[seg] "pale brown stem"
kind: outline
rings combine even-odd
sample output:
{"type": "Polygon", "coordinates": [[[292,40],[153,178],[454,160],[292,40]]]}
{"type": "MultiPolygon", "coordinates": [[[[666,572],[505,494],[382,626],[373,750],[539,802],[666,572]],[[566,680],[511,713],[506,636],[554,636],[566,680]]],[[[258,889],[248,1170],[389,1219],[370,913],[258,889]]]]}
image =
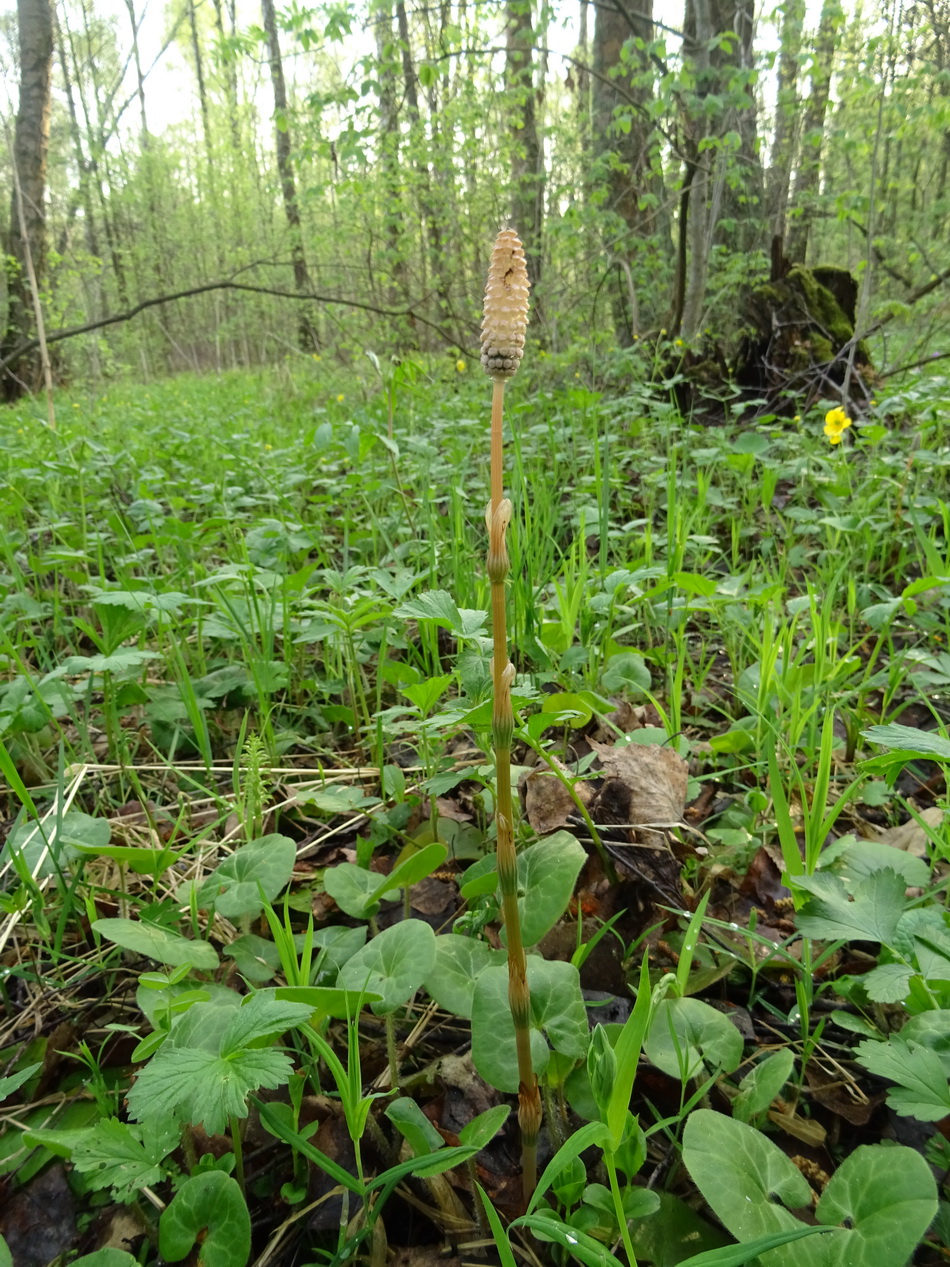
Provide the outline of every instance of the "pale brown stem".
{"type": "Polygon", "coordinates": [[[517,859],[514,840],[510,763],[514,721],[511,703],[511,685],[515,670],[508,660],[505,585],[509,564],[504,536],[511,514],[511,505],[503,497],[503,419],[504,379],[493,380],[491,443],[491,500],[486,517],[489,531],[488,573],[491,584],[494,701],[493,708],[493,740],[496,774],[496,806],[497,862],[503,919],[508,943],[509,1001],[514,1025],[519,1076],[519,1125],[522,1137],[522,1187],[526,1206],[537,1183],[537,1143],[542,1117],[540,1092],[532,1061],[530,1037],[530,1003],[525,952],[521,933],[517,891],[517,859]]]}
{"type": "Polygon", "coordinates": [[[503,498],[503,410],[505,387],[505,379],[493,379],[492,415],[491,426],[491,507],[493,514],[503,498]]]}

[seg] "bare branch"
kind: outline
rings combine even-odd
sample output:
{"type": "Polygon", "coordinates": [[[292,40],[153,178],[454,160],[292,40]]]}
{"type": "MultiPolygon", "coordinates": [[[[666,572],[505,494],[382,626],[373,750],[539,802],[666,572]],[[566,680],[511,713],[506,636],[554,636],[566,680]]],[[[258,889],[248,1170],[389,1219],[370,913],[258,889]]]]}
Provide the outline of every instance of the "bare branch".
{"type": "MultiPolygon", "coordinates": [[[[277,288],[260,286],[223,279],[180,291],[145,299],[123,312],[111,314],[95,321],[50,332],[46,336],[47,345],[112,325],[126,322],[148,309],[177,300],[193,297],[213,291],[225,289],[271,296],[291,300],[346,306],[390,318],[409,317],[435,331],[450,346],[466,351],[455,336],[436,323],[427,319],[411,306],[397,309],[382,308],[365,302],[309,292],[290,292],[277,288]]],[[[39,346],[38,339],[31,339],[20,344],[0,361],[0,371],[4,370],[22,357],[39,346]]],[[[478,327],[473,324],[473,331],[478,327]]]]}

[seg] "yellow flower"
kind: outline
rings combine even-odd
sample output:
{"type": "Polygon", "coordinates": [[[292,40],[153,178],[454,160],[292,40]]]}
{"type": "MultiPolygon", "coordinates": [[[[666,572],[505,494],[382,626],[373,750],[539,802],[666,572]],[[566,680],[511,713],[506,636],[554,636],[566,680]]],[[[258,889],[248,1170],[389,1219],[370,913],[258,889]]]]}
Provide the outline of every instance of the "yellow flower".
{"type": "Polygon", "coordinates": [[[467,363],[463,358],[459,358],[456,362],[456,369],[458,373],[464,373],[467,367],[467,363]]]}
{"type": "Polygon", "coordinates": [[[337,395],[336,399],[338,403],[342,403],[345,399],[345,394],[341,393],[337,395]]]}
{"type": "Polygon", "coordinates": [[[264,446],[264,450],[267,451],[272,451],[273,446],[271,444],[267,443],[264,446]]]}
{"type": "Polygon", "coordinates": [[[674,346],[681,348],[685,346],[684,341],[678,337],[674,342],[674,346]]]}
{"type": "Polygon", "coordinates": [[[828,411],[825,418],[824,433],[832,445],[836,445],[840,443],[845,430],[852,425],[852,421],[841,407],[837,407],[828,411]]]}
{"type": "Polygon", "coordinates": [[[801,421],[801,417],[799,414],[795,414],[793,420],[794,423],[800,423],[801,421]]]}
{"type": "Polygon", "coordinates": [[[318,353],[312,354],[312,359],[317,362],[321,362],[322,358],[318,353]]]}

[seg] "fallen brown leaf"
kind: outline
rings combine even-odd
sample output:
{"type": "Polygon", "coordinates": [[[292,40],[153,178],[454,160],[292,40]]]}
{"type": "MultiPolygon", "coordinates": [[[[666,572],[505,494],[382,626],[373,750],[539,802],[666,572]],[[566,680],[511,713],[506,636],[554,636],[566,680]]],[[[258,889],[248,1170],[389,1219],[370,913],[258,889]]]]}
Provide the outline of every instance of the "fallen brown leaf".
{"type": "Polygon", "coordinates": [[[620,747],[607,746],[592,740],[590,745],[599,756],[605,777],[605,782],[592,806],[592,815],[598,823],[610,821],[638,825],[671,825],[682,821],[685,810],[688,782],[688,767],[686,761],[670,748],[657,745],[630,744],[620,747]]]}
{"type": "MultiPolygon", "coordinates": [[[[519,778],[518,785],[523,811],[533,829],[542,836],[566,826],[571,815],[579,811],[572,793],[549,768],[542,767],[525,773],[519,778]]],[[[556,758],[550,759],[566,777],[571,780],[574,792],[585,806],[589,806],[593,796],[593,790],[586,781],[573,779],[567,767],[556,758]]]]}

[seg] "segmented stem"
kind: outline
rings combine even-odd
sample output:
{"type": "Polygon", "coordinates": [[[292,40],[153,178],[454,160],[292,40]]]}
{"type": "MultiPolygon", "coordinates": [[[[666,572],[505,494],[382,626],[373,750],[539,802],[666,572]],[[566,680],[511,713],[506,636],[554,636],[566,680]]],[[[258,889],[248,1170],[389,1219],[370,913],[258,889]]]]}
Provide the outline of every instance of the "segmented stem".
{"type": "Polygon", "coordinates": [[[506,618],[506,580],[510,569],[505,536],[512,514],[512,503],[503,496],[503,410],[505,381],[515,373],[522,355],[528,308],[528,285],[522,245],[511,230],[500,233],[494,248],[485,299],[482,362],[493,381],[491,436],[491,500],[485,513],[489,537],[487,571],[491,586],[494,697],[492,723],[496,776],[497,869],[508,948],[509,1000],[515,1031],[519,1076],[519,1123],[522,1139],[522,1179],[525,1204],[529,1200],[537,1182],[537,1143],[542,1117],[540,1090],[533,1069],[530,1039],[530,1000],[517,897],[517,870],[510,770],[514,720],[510,694],[515,671],[508,658],[506,618]]]}

